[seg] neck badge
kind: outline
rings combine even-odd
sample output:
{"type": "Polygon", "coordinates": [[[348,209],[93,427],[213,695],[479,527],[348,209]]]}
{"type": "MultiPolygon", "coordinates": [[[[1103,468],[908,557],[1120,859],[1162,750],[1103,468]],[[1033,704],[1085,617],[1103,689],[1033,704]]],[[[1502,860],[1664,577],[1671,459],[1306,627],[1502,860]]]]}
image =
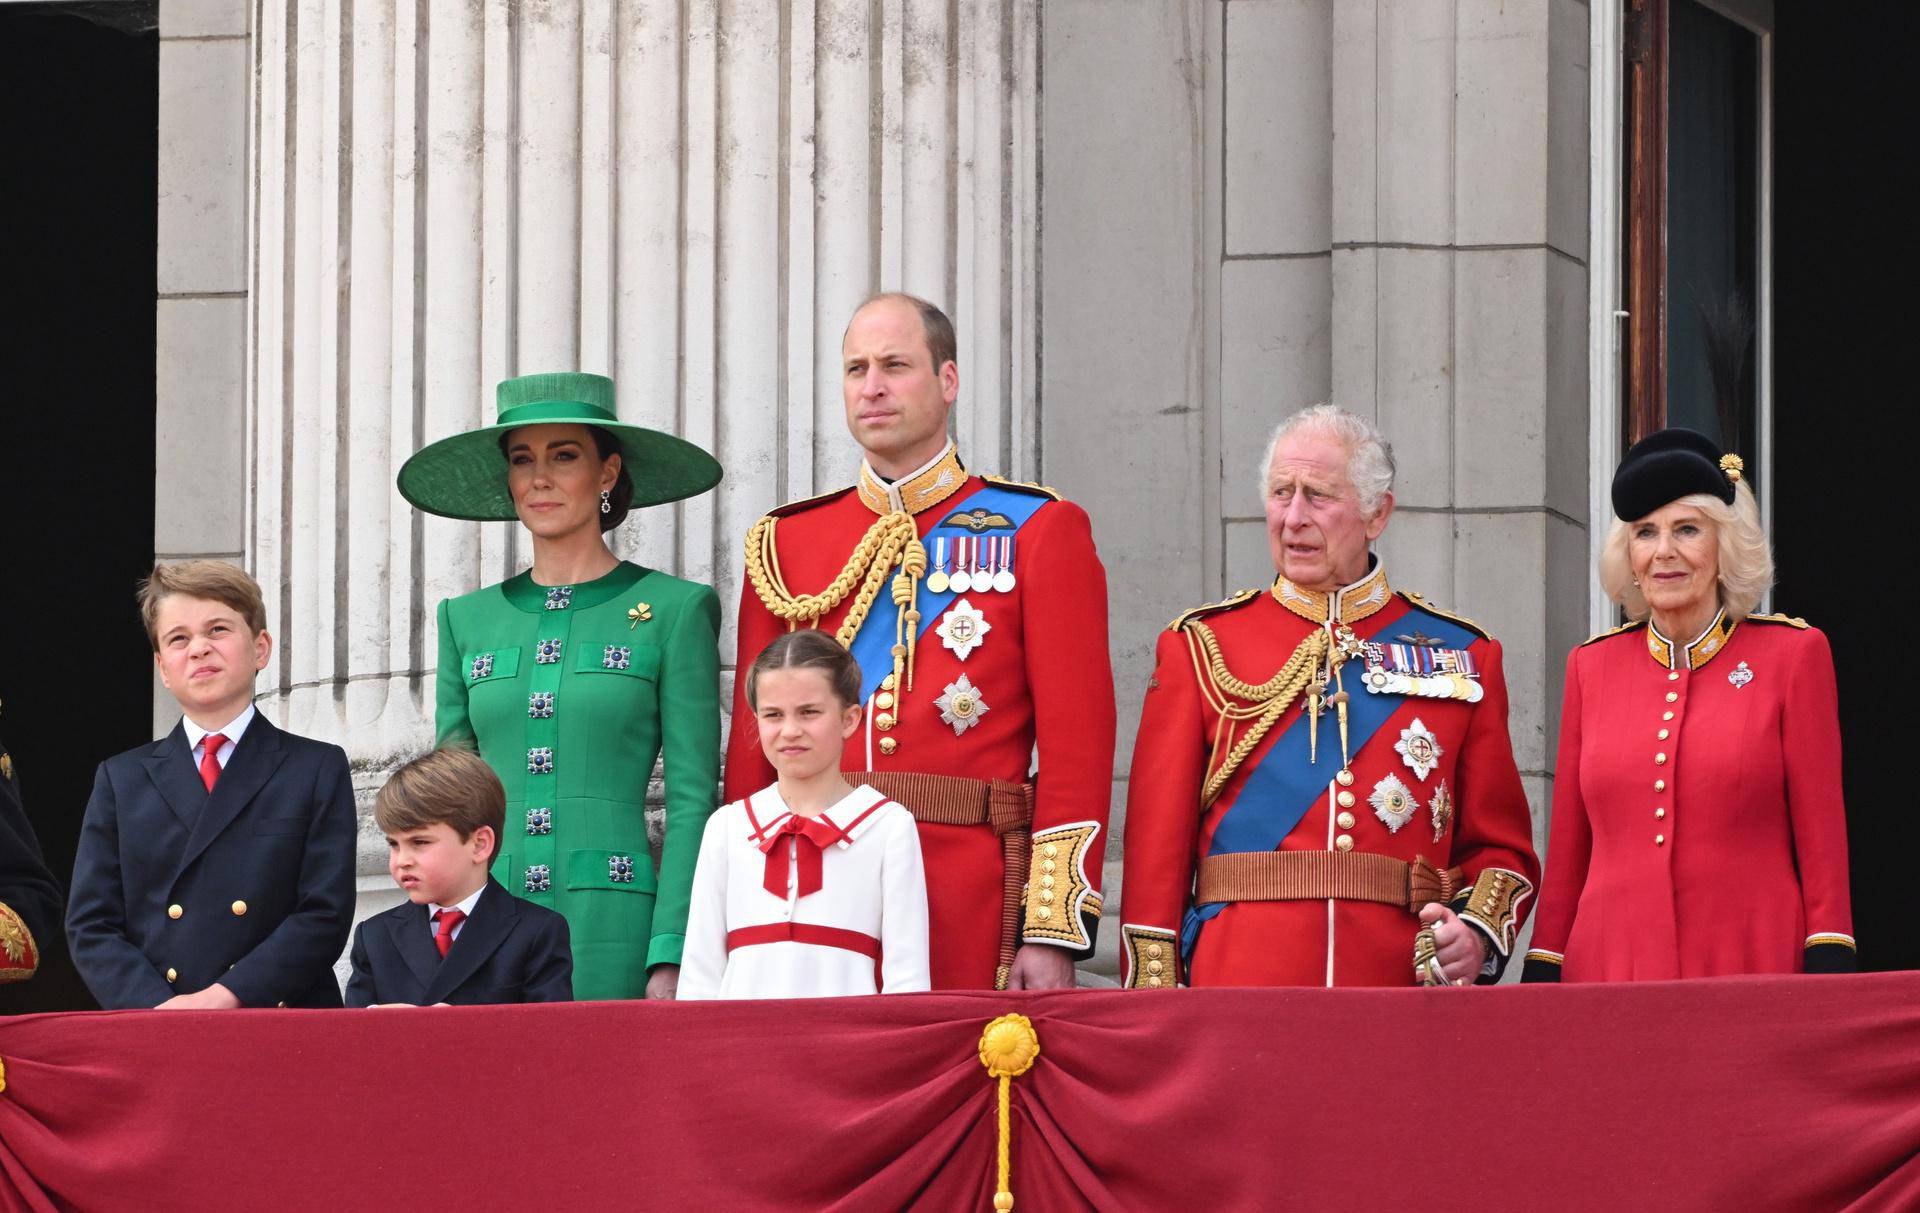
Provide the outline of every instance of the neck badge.
{"type": "Polygon", "coordinates": [[[943,615],[935,630],[941,637],[944,646],[955,653],[958,659],[964,662],[983,641],[992,626],[984,619],[984,613],[973,606],[967,598],[962,597],[954,602],[943,615]]]}

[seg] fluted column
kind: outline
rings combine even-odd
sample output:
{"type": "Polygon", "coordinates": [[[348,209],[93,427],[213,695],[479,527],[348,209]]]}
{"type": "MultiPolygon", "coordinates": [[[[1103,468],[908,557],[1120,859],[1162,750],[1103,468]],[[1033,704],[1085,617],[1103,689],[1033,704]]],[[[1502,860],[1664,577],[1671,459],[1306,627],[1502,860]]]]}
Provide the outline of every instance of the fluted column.
{"type": "Polygon", "coordinates": [[[397,760],[430,744],[436,601],[512,575],[530,559],[517,528],[422,517],[392,487],[400,463],[426,441],[491,420],[493,383],[516,373],[576,368],[614,376],[624,419],[678,433],[716,452],[728,474],[714,494],[641,512],[617,533],[621,553],[738,596],[741,538],[752,519],[775,503],[847,482],[856,463],[840,414],[838,343],[851,307],[875,289],[908,289],[946,304],[959,330],[964,393],[957,426],[976,462],[1017,475],[1036,475],[1037,0],[555,0],[547,1],[272,0],[255,9],[245,556],[267,590],[280,650],[261,680],[263,703],[293,730],[343,742],[370,786],[397,760]]]}

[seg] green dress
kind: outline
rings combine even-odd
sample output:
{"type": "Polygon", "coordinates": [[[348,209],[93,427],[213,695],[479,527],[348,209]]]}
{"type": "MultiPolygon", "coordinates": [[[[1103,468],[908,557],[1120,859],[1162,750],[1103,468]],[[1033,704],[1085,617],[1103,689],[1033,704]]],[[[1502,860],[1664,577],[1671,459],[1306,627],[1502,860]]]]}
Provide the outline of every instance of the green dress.
{"type": "Polygon", "coordinates": [[[713,589],[624,562],[600,579],[568,587],[537,586],[528,573],[440,604],[436,724],[437,744],[474,746],[505,784],[508,816],[492,872],[511,892],[564,914],[570,926],[577,999],[641,998],[651,965],[679,963],[694,867],[706,819],[715,807],[719,764],[718,602],[713,589]],[[655,759],[664,755],[666,830],[658,877],[651,862],[643,806],[655,759]]]}

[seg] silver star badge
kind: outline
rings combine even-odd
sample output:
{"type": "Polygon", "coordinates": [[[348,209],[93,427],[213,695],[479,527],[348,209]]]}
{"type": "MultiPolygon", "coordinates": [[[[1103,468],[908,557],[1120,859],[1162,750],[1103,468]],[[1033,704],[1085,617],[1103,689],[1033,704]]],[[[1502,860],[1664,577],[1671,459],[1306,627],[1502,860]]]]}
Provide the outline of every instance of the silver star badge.
{"type": "Polygon", "coordinates": [[[988,705],[963,673],[956,681],[945,686],[945,693],[935,699],[935,706],[939,708],[943,722],[951,726],[957,737],[978,723],[980,718],[988,709],[988,705]]]}
{"type": "Polygon", "coordinates": [[[1419,718],[1415,718],[1410,727],[1401,731],[1400,739],[1394,747],[1419,780],[1424,781],[1436,766],[1442,751],[1437,739],[1419,718]]]}
{"type": "Polygon", "coordinates": [[[1376,784],[1369,798],[1377,816],[1392,832],[1396,832],[1410,821],[1417,806],[1417,802],[1408,787],[1394,775],[1388,774],[1376,784]]]}
{"type": "Polygon", "coordinates": [[[1733,671],[1728,674],[1729,683],[1734,686],[1737,691],[1753,680],[1754,676],[1746,661],[1741,661],[1733,671]]]}
{"type": "Polygon", "coordinates": [[[935,629],[942,639],[943,646],[954,652],[959,660],[964,662],[992,628],[985,620],[983,612],[973,606],[967,598],[961,597],[950,606],[935,629]]]}

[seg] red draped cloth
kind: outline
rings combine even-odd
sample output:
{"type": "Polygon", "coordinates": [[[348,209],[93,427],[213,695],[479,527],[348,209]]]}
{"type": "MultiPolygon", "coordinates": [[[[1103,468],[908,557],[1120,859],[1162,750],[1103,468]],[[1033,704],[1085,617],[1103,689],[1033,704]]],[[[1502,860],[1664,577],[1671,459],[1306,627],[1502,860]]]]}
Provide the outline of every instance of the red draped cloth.
{"type": "Polygon", "coordinates": [[[938,994],[759,1003],[597,1004],[409,1010],[90,1013],[0,1019],[0,1205],[8,1209],[163,1210],[436,1207],[987,1210],[994,1190],[994,1086],[975,1054],[984,1024],[1010,1009],[1032,1018],[1042,1055],[1013,1088],[1013,1189],[1019,1210],[1380,1209],[1912,1210],[1920,1207],[1920,973],[1453,990],[1247,990],[938,994]]]}

